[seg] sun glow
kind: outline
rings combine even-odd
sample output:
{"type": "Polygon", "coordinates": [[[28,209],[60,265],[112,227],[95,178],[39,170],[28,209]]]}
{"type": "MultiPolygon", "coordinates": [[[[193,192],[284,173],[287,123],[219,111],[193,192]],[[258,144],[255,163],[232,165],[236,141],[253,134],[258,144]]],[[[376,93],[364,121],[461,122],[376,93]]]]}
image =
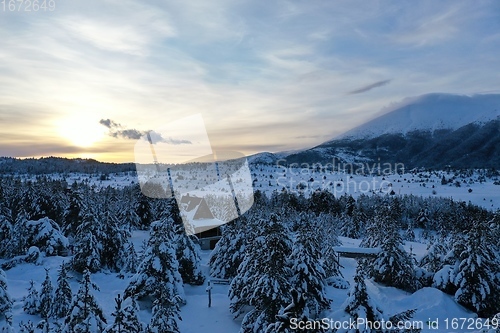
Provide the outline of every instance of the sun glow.
{"type": "Polygon", "coordinates": [[[60,136],[72,143],[74,145],[80,147],[89,147],[103,138],[106,129],[97,121],[91,117],[83,115],[81,116],[76,116],[63,119],[58,124],[58,128],[60,136]]]}

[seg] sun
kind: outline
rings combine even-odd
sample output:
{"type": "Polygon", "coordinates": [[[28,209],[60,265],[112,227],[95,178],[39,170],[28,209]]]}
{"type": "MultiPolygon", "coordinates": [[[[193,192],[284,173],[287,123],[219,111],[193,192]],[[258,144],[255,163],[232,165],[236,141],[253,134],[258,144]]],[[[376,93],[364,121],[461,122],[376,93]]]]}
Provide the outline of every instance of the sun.
{"type": "Polygon", "coordinates": [[[97,121],[91,117],[83,115],[79,116],[74,116],[62,119],[58,124],[58,128],[60,136],[74,145],[80,147],[89,147],[102,139],[105,133],[105,128],[97,121]]]}

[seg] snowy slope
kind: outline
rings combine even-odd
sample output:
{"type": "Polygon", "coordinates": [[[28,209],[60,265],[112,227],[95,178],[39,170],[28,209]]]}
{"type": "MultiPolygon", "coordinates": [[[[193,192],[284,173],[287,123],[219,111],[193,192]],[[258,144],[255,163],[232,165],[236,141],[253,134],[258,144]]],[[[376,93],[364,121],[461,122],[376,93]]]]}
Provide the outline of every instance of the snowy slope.
{"type": "Polygon", "coordinates": [[[457,129],[470,123],[479,122],[485,122],[500,117],[500,94],[492,94],[465,96],[465,95],[442,94],[434,93],[406,99],[399,103],[386,109],[383,115],[361,125],[343,134],[335,139],[356,139],[371,138],[390,133],[406,133],[410,131],[417,130],[457,129]]]}

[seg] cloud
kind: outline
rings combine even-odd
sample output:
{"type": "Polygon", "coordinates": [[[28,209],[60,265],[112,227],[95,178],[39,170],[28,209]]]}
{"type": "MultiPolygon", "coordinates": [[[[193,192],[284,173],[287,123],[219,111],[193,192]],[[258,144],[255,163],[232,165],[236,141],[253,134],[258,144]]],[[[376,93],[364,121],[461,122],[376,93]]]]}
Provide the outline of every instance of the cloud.
{"type": "Polygon", "coordinates": [[[192,144],[192,142],[188,140],[180,139],[169,137],[165,138],[161,134],[151,130],[142,131],[135,129],[123,128],[121,124],[114,121],[108,118],[109,119],[102,119],[98,122],[109,129],[108,135],[115,138],[120,138],[132,140],[140,140],[143,136],[147,136],[148,140],[153,144],[159,143],[163,143],[175,145],[188,144],[192,144]]]}
{"type": "Polygon", "coordinates": [[[376,82],[371,84],[349,92],[346,94],[350,95],[363,93],[371,90],[375,88],[383,86],[388,84],[393,80],[389,79],[388,80],[384,80],[376,82]]]}

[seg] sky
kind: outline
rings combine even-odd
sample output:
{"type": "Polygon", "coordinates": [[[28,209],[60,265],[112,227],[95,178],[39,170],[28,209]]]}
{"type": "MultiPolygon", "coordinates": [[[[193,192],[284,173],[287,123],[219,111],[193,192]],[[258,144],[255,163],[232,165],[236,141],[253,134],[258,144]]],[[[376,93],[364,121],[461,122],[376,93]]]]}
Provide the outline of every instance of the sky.
{"type": "Polygon", "coordinates": [[[54,10],[27,11],[26,4],[13,11],[0,7],[0,156],[28,157],[51,156],[94,158],[102,161],[125,162],[134,161],[134,149],[139,137],[149,131],[160,134],[163,144],[189,149],[193,142],[181,136],[185,128],[177,128],[175,137],[164,132],[187,119],[203,119],[205,134],[213,150],[237,151],[247,155],[262,151],[279,152],[315,146],[375,117],[388,107],[407,97],[437,92],[464,94],[500,92],[500,1],[254,1],[227,0],[155,1],[105,0],[53,0],[54,10]]]}

